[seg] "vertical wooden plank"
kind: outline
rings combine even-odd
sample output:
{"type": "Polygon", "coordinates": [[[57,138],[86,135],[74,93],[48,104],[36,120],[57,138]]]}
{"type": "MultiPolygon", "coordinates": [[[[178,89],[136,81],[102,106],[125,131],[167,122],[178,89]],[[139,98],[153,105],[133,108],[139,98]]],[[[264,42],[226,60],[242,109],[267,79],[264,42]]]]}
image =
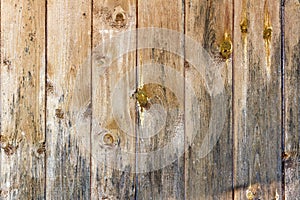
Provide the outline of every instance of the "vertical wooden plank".
{"type": "Polygon", "coordinates": [[[234,64],[233,68],[234,92],[234,103],[233,107],[234,115],[234,186],[235,184],[234,198],[239,199],[278,199],[281,192],[281,161],[280,157],[281,151],[281,89],[280,40],[280,1],[262,1],[258,0],[252,1],[245,0],[243,1],[234,1],[234,7],[235,15],[234,22],[235,26],[234,31],[234,64]]]}
{"type": "Polygon", "coordinates": [[[0,144],[1,148],[0,188],[0,199],[44,199],[45,171],[44,160],[43,145],[45,133],[44,127],[45,107],[44,109],[45,99],[44,93],[45,61],[45,1],[24,0],[20,1],[6,0],[2,0],[1,3],[1,131],[0,144]]]}
{"type": "Polygon", "coordinates": [[[135,109],[135,100],[131,97],[134,92],[131,86],[135,86],[135,69],[136,55],[135,51],[136,39],[136,0],[100,0],[93,3],[93,42],[92,71],[92,113],[93,119],[91,140],[92,138],[92,172],[91,189],[92,199],[135,199],[135,159],[134,155],[135,149],[135,143],[134,132],[128,133],[124,128],[124,123],[135,123],[136,116],[135,109]],[[128,114],[123,118],[117,114],[124,111],[128,114]],[[131,46],[134,52],[125,52],[131,46]],[[126,152],[131,153],[132,156],[128,156],[126,152]]]}
{"type": "Polygon", "coordinates": [[[85,109],[91,98],[91,65],[89,56],[91,47],[91,1],[47,0],[47,111],[47,180],[47,199],[88,199],[90,196],[90,157],[89,150],[90,124],[91,118],[87,110],[82,116],[77,113],[82,109],[85,109]]]}
{"type": "Polygon", "coordinates": [[[156,33],[148,36],[142,31],[138,33],[138,46],[151,47],[150,49],[143,49],[138,51],[138,63],[141,67],[137,71],[138,75],[137,86],[139,88],[138,97],[142,97],[144,93],[147,98],[147,103],[143,103],[139,98],[138,117],[137,142],[137,169],[143,171],[137,177],[137,199],[184,199],[184,157],[178,152],[180,148],[180,141],[171,144],[172,140],[177,135],[183,139],[184,135],[184,62],[183,58],[184,52],[184,39],[179,37],[179,40],[175,41],[171,39],[175,34],[184,34],[184,4],[181,0],[167,1],[157,1],[159,0],[146,1],[140,0],[138,3],[138,28],[147,28],[152,27],[157,28],[156,33]],[[165,36],[159,28],[169,29],[177,32],[171,35],[170,39],[166,40],[165,36]],[[161,127],[161,130],[157,130],[158,127],[151,128],[152,120],[160,120],[156,126],[161,127]],[[168,145],[172,145],[175,147],[174,152],[170,152],[170,149],[162,150],[168,145]],[[176,45],[178,55],[168,51],[176,45]],[[140,153],[152,154],[157,156],[142,157],[140,153]],[[177,159],[165,166],[170,158],[169,155],[177,159]],[[172,70],[177,73],[175,77],[171,73],[172,70]],[[152,152],[163,150],[156,155],[152,152]],[[148,136],[146,131],[150,131],[151,135],[148,136]],[[173,78],[173,83],[169,81],[173,78]]]}
{"type": "Polygon", "coordinates": [[[284,19],[285,58],[285,91],[284,95],[285,101],[285,120],[284,118],[285,126],[285,152],[283,156],[284,161],[285,191],[285,199],[296,199],[300,197],[300,141],[300,126],[299,122],[300,110],[299,106],[300,102],[300,75],[299,77],[300,68],[300,2],[295,0],[289,0],[285,2],[284,19]]]}
{"type": "MultiPolygon", "coordinates": [[[[187,43],[185,50],[187,59],[193,56],[193,54],[203,56],[202,60],[199,60],[200,67],[206,68],[209,72],[211,67],[215,67],[216,70],[211,72],[216,76],[221,76],[221,83],[224,89],[221,96],[215,96],[208,87],[210,78],[205,78],[206,74],[189,64],[185,64],[185,73],[186,83],[191,82],[194,88],[195,94],[195,98],[186,94],[185,98],[186,110],[186,116],[192,115],[193,122],[186,121],[186,130],[192,123],[192,131],[197,133],[185,156],[185,171],[186,199],[232,199],[232,144],[232,108],[231,104],[232,98],[232,64],[231,60],[232,42],[232,24],[233,0],[224,0],[218,1],[214,0],[204,1],[188,0],[186,3],[186,36],[192,38],[198,43],[196,47],[204,50],[198,52],[187,43]],[[212,143],[212,149],[206,156],[202,154],[205,149],[203,145],[206,145],[205,136],[209,138],[216,134],[218,130],[209,133],[210,127],[215,126],[210,122],[216,120],[214,123],[220,123],[220,135],[217,139],[216,144],[212,143]],[[202,66],[206,59],[210,59],[216,63],[212,66],[202,66]],[[218,102],[217,98],[224,98],[218,102]]],[[[189,138],[191,133],[187,132],[189,138]]]]}

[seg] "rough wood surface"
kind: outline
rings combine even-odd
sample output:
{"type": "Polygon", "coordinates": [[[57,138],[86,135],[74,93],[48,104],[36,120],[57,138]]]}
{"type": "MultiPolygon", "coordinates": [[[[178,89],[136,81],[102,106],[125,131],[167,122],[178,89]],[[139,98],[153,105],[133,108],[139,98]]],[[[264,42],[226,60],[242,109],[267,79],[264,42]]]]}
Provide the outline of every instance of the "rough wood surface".
{"type": "MultiPolygon", "coordinates": [[[[184,99],[178,99],[177,97],[184,97],[184,79],[180,79],[184,74],[184,65],[183,58],[178,55],[168,52],[168,48],[176,43],[178,50],[183,56],[184,46],[183,40],[179,41],[166,40],[162,40],[163,35],[158,34],[154,37],[143,37],[138,33],[138,42],[147,45],[152,43],[161,48],[157,49],[154,48],[139,50],[137,55],[138,63],[141,67],[138,71],[137,87],[141,88],[145,92],[149,98],[149,108],[139,109],[138,117],[139,117],[138,123],[139,127],[150,124],[151,117],[147,117],[151,114],[151,109],[154,110],[152,117],[160,118],[154,113],[164,110],[166,115],[166,119],[160,131],[155,129],[155,134],[148,138],[143,138],[141,130],[137,131],[137,152],[153,152],[157,151],[170,143],[170,139],[177,134],[184,138],[183,120],[184,112],[184,99]],[[168,79],[170,75],[167,71],[173,69],[179,74],[175,77],[173,84],[178,83],[176,87],[177,91],[172,91],[168,83],[168,79]],[[145,73],[152,66],[158,66],[156,71],[151,72],[152,80],[158,80],[154,83],[148,82],[150,73],[145,73]],[[155,105],[162,106],[156,110],[155,105]],[[161,41],[165,41],[165,43],[160,43],[161,41]]],[[[137,187],[138,192],[136,198],[141,199],[184,199],[185,188],[184,187],[184,157],[178,153],[176,160],[167,167],[144,173],[137,175],[138,180],[137,187]]],[[[167,1],[160,1],[158,0],[148,1],[138,0],[138,20],[137,22],[138,28],[152,27],[159,28],[166,28],[183,34],[184,28],[184,4],[181,0],[167,1]]],[[[162,152],[159,156],[151,157],[146,160],[142,160],[137,155],[137,169],[144,166],[148,169],[154,168],[155,164],[162,163],[170,157],[162,152]]],[[[180,145],[179,143],[174,146],[180,145]]]]}
{"type": "Polygon", "coordinates": [[[234,87],[233,91],[234,135],[234,199],[275,199],[276,194],[281,194],[281,90],[280,41],[281,32],[280,31],[280,1],[259,1],[261,0],[249,1],[245,0],[243,1],[235,1],[234,8],[235,15],[234,24],[234,33],[233,42],[234,46],[233,67],[233,83],[234,87]]]}
{"type": "Polygon", "coordinates": [[[300,9],[300,0],[173,0],[169,1],[149,0],[1,0],[0,109],[0,199],[299,199],[300,193],[299,141],[300,135],[299,117],[300,9]],[[210,87],[217,76],[211,77],[214,71],[221,76],[224,97],[210,87]],[[211,66],[210,57],[216,64],[201,71],[190,62],[194,58],[203,59],[203,65],[211,66]],[[150,157],[144,156],[167,146],[176,135],[178,140],[172,148],[150,157]],[[175,31],[167,35],[159,35],[164,31],[151,29],[144,32],[135,28],[163,28],[175,31]],[[224,122],[219,135],[209,134],[210,127],[217,127],[224,122]],[[181,35],[174,41],[174,34],[186,34],[188,39],[181,35]],[[175,158],[167,166],[163,166],[170,157],[175,158]],[[211,121],[221,119],[223,115],[225,121],[218,121],[210,126],[211,121]],[[197,43],[191,47],[189,37],[197,43]],[[180,154],[182,148],[188,149],[180,154]]]}
{"type": "Polygon", "coordinates": [[[285,108],[285,142],[284,146],[285,146],[283,157],[284,161],[285,193],[285,199],[300,199],[300,142],[300,137],[300,106],[300,57],[300,2],[296,0],[289,0],[285,2],[284,19],[284,26],[285,52],[285,86],[284,90],[285,108]]]}
{"type": "Polygon", "coordinates": [[[44,199],[45,177],[44,153],[42,148],[45,137],[45,131],[44,127],[45,117],[45,47],[45,2],[27,0],[21,1],[2,0],[1,3],[1,105],[1,129],[0,144],[1,150],[0,157],[0,199],[44,199]]]}
{"type": "MultiPolygon", "coordinates": [[[[207,87],[207,83],[208,79],[203,79],[203,74],[199,74],[190,64],[186,64],[185,71],[186,81],[190,80],[194,84],[197,99],[191,99],[191,106],[188,106],[188,102],[190,98],[186,93],[186,114],[191,111],[195,123],[193,130],[198,132],[192,144],[189,148],[185,155],[185,165],[186,199],[232,199],[232,172],[233,168],[232,163],[232,130],[231,119],[232,115],[231,108],[232,90],[231,92],[232,82],[232,63],[230,57],[223,58],[221,54],[222,45],[226,41],[231,41],[232,33],[232,1],[200,1],[190,0],[186,2],[186,15],[185,19],[186,23],[186,35],[196,40],[204,49],[215,63],[217,67],[216,73],[220,73],[223,80],[225,98],[221,105],[216,104],[207,87]],[[225,120],[220,137],[218,141],[210,153],[206,156],[202,158],[201,153],[205,144],[204,138],[210,135],[209,131],[210,121],[221,115],[224,106],[224,121],[225,120]],[[218,107],[218,113],[211,112],[214,107],[218,107]]],[[[195,53],[193,49],[185,49],[187,56],[195,53]]]]}
{"type": "Polygon", "coordinates": [[[135,143],[134,132],[130,133],[123,129],[122,125],[116,113],[122,111],[115,108],[113,102],[120,103],[125,111],[131,113],[129,117],[125,115],[125,119],[121,119],[124,122],[135,123],[135,101],[131,97],[134,91],[129,89],[135,85],[135,73],[131,73],[134,69],[136,60],[135,51],[122,56],[122,51],[126,50],[126,45],[135,44],[136,12],[136,4],[135,0],[110,1],[102,0],[100,1],[94,1],[93,10],[93,34],[92,77],[92,116],[93,120],[92,131],[92,180],[91,184],[92,192],[92,199],[134,199],[135,195],[135,157],[126,157],[121,153],[130,152],[134,155],[135,149],[135,143]],[[130,36],[134,33],[134,37],[125,38],[121,40],[114,38],[127,31],[133,31],[128,35],[130,36]],[[110,57],[112,62],[108,64],[107,68],[102,66],[110,57]],[[106,53],[101,52],[105,48],[110,47],[106,53]],[[111,57],[109,55],[116,55],[111,57]]]}
{"type": "Polygon", "coordinates": [[[84,108],[91,96],[91,65],[88,58],[90,54],[91,44],[91,1],[48,0],[47,4],[47,105],[46,126],[47,150],[46,177],[47,175],[46,187],[47,199],[88,199],[90,196],[90,160],[89,147],[90,125],[91,116],[77,116],[79,111],[78,108],[84,108]],[[83,135],[87,142],[83,142],[77,139],[76,135],[83,135]],[[80,122],[84,122],[89,126],[83,126],[80,122]]]}

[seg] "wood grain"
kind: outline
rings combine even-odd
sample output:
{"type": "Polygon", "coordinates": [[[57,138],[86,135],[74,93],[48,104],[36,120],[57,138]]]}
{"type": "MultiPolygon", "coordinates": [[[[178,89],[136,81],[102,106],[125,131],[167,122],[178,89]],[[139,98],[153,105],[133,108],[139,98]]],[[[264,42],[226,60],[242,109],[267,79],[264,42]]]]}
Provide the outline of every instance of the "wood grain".
{"type": "Polygon", "coordinates": [[[89,57],[91,46],[91,1],[48,0],[47,3],[47,120],[47,157],[46,174],[47,178],[46,187],[46,195],[47,199],[88,199],[90,196],[90,156],[89,151],[90,127],[91,117],[88,115],[81,115],[76,119],[80,109],[84,109],[87,103],[91,98],[91,66],[89,57]],[[84,125],[89,124],[85,126],[78,122],[85,122],[84,125]],[[79,136],[84,136],[79,139],[79,136]]]}
{"type": "Polygon", "coordinates": [[[122,51],[126,50],[128,45],[132,44],[135,48],[136,39],[135,35],[136,21],[136,4],[135,0],[108,1],[106,0],[94,1],[93,10],[93,52],[92,83],[93,87],[92,94],[92,116],[93,120],[92,133],[92,180],[91,185],[92,199],[135,199],[135,193],[136,189],[135,182],[135,159],[134,155],[135,149],[135,143],[134,132],[129,133],[125,131],[120,123],[125,122],[135,123],[136,116],[135,107],[135,101],[131,97],[134,91],[130,89],[131,85],[135,85],[135,73],[131,73],[135,66],[136,58],[136,51],[123,54],[122,56],[122,51]],[[123,109],[130,114],[129,118],[121,119],[116,116],[116,112],[121,112],[123,109]],[[128,37],[121,40],[114,38],[127,31],[132,31],[128,37]],[[120,111],[114,107],[113,101],[123,105],[120,111]],[[110,57],[112,62],[108,64],[107,68],[102,66],[110,57]],[[132,156],[126,156],[126,152],[130,152],[132,156]],[[108,48],[107,52],[100,51],[108,48]],[[120,88],[117,83],[121,83],[120,88]]]}
{"type": "Polygon", "coordinates": [[[281,140],[281,85],[280,42],[280,1],[249,1],[245,0],[239,2],[235,1],[234,8],[235,15],[234,22],[234,33],[233,80],[234,88],[233,107],[234,119],[233,123],[234,129],[234,185],[235,189],[234,194],[234,199],[276,199],[277,194],[281,194],[281,140]]]}
{"type": "MultiPolygon", "coordinates": [[[[174,42],[178,48],[178,52],[184,53],[183,41],[168,41],[167,44],[160,43],[162,36],[158,34],[154,37],[143,37],[139,34],[137,39],[145,44],[154,42],[159,48],[138,50],[138,64],[142,66],[140,70],[137,71],[138,75],[137,86],[143,90],[149,98],[149,108],[138,110],[138,126],[140,127],[145,124],[150,123],[145,116],[151,112],[151,106],[158,104],[162,106],[166,113],[166,120],[163,128],[150,138],[142,138],[142,131],[137,131],[137,152],[145,152],[149,153],[159,150],[169,143],[174,136],[178,133],[183,139],[184,135],[184,130],[177,127],[183,127],[184,105],[184,99],[181,100],[175,97],[184,97],[184,80],[180,81],[174,80],[173,84],[178,83],[176,87],[176,91],[171,91],[171,87],[167,85],[168,69],[175,69],[178,75],[174,78],[179,80],[183,76],[184,62],[183,58],[168,51],[169,46],[174,46],[174,42]],[[156,84],[152,83],[144,82],[150,74],[145,74],[145,70],[152,65],[159,65],[159,70],[155,71],[151,74],[157,80],[156,84]],[[164,49],[161,47],[167,47],[164,49]]],[[[185,188],[184,187],[184,157],[178,153],[176,160],[168,166],[144,173],[138,175],[137,194],[136,198],[141,199],[184,199],[185,188]]],[[[184,6],[183,2],[179,0],[171,1],[160,1],[156,0],[148,1],[139,0],[138,3],[138,28],[144,28],[151,27],[168,29],[183,33],[184,29],[184,6]]],[[[165,161],[162,159],[168,159],[167,154],[154,157],[150,157],[147,161],[137,158],[137,168],[141,168],[145,165],[147,169],[152,169],[152,166],[158,166],[165,161]]]]}
{"type": "Polygon", "coordinates": [[[284,77],[285,83],[284,97],[285,101],[285,120],[284,118],[285,126],[285,146],[283,158],[284,162],[285,183],[285,199],[296,199],[300,197],[300,148],[299,144],[300,136],[299,116],[300,112],[299,104],[300,98],[300,85],[299,87],[300,79],[299,77],[300,63],[300,2],[295,0],[290,0],[285,2],[284,21],[285,59],[284,77]]]}
{"type": "Polygon", "coordinates": [[[81,1],[59,0],[1,0],[0,37],[1,46],[0,61],[0,199],[300,199],[300,145],[299,107],[300,27],[300,0],[183,0],[162,1],[156,0],[93,0],[81,1]],[[209,74],[220,74],[225,97],[217,99],[211,92],[207,78],[209,74]],[[225,121],[216,145],[212,134],[206,142],[205,138],[209,133],[210,121],[224,115],[225,121]],[[190,55],[199,58],[211,58],[216,65],[202,72],[190,62],[190,55]],[[172,150],[152,157],[143,157],[141,153],[150,153],[163,148],[179,133],[180,139],[172,150]],[[157,28],[154,38],[151,31],[145,32],[136,29],[149,27],[162,28],[175,31],[164,40],[157,28]],[[175,34],[184,34],[195,41],[195,49],[183,35],[177,41],[171,40],[175,34]],[[214,146],[204,158],[203,145],[214,146]],[[145,130],[160,130],[148,139],[145,130]],[[176,159],[166,166],[161,165],[174,154],[176,159]],[[188,150],[183,154],[179,153],[181,145],[188,150]],[[168,51],[172,47],[176,47],[176,53],[168,51]],[[140,45],[152,48],[136,49],[140,45]],[[170,70],[176,72],[176,76],[171,77],[170,70]],[[190,144],[193,133],[198,133],[190,144]],[[219,113],[214,111],[216,101],[219,113]],[[191,94],[190,83],[195,94],[191,94]],[[157,81],[149,83],[149,79],[157,81]]]}
{"type": "MultiPolygon", "coordinates": [[[[194,99],[186,95],[185,99],[186,103],[186,114],[192,113],[194,121],[193,130],[197,132],[192,144],[188,149],[185,155],[185,171],[186,199],[232,199],[232,129],[231,120],[232,114],[231,107],[232,93],[231,89],[232,85],[232,64],[229,53],[229,59],[222,58],[221,53],[221,47],[225,40],[225,35],[229,36],[226,40],[231,41],[232,33],[232,29],[231,24],[233,23],[232,14],[233,10],[232,5],[232,1],[198,1],[190,0],[186,2],[186,35],[194,39],[208,54],[215,63],[217,70],[213,73],[221,73],[224,89],[224,102],[220,104],[216,104],[207,87],[207,79],[190,64],[186,64],[185,71],[186,82],[191,81],[195,89],[196,97],[194,99]],[[223,109],[225,112],[224,117],[225,122],[219,139],[209,154],[201,158],[201,152],[203,151],[204,139],[209,134],[210,121],[217,118],[216,113],[212,113],[213,106],[216,106],[220,116],[223,109]],[[192,101],[189,106],[189,101],[192,101]]],[[[200,52],[193,52],[196,50],[186,49],[185,50],[187,56],[200,52]]]]}
{"type": "Polygon", "coordinates": [[[1,149],[0,168],[0,199],[44,199],[45,178],[44,152],[40,149],[43,145],[45,134],[44,124],[45,120],[45,47],[45,3],[31,0],[18,1],[8,0],[2,0],[1,3],[1,128],[0,145],[1,149]]]}

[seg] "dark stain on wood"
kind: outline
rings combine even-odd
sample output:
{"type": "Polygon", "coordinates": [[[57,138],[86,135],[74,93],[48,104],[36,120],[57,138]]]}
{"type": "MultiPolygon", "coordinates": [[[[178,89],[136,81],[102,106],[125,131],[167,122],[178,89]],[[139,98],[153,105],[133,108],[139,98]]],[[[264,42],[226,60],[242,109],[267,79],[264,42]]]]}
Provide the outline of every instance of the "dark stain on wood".
{"type": "Polygon", "coordinates": [[[55,112],[55,116],[60,119],[63,119],[64,117],[64,111],[63,113],[62,109],[56,109],[55,112]]]}
{"type": "Polygon", "coordinates": [[[41,142],[43,143],[40,143],[38,148],[37,151],[38,154],[44,154],[46,151],[46,146],[45,142],[41,142]]]}
{"type": "Polygon", "coordinates": [[[18,145],[16,146],[13,145],[8,143],[7,145],[3,147],[4,151],[6,154],[6,155],[10,156],[14,154],[18,148],[18,145]]]}

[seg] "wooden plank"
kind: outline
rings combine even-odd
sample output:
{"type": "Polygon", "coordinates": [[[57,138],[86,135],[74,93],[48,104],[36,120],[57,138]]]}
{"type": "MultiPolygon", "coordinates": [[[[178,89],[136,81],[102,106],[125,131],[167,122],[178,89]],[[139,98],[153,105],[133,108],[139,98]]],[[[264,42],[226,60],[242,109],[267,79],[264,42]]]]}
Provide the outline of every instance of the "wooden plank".
{"type": "Polygon", "coordinates": [[[235,15],[234,22],[236,28],[234,28],[234,66],[233,64],[234,103],[233,107],[234,119],[233,123],[234,127],[234,198],[239,199],[278,199],[281,192],[281,160],[280,158],[281,152],[281,74],[280,57],[281,47],[280,43],[281,39],[280,24],[280,1],[245,1],[235,1],[234,6],[235,15]]]}
{"type": "Polygon", "coordinates": [[[44,127],[45,117],[45,94],[44,90],[45,82],[45,23],[45,2],[26,0],[21,1],[7,0],[2,0],[1,3],[1,105],[1,128],[0,145],[1,149],[0,158],[0,199],[44,199],[45,177],[44,153],[42,148],[45,137],[45,131],[44,127]]]}
{"type": "Polygon", "coordinates": [[[284,16],[284,20],[285,58],[285,67],[284,71],[285,75],[285,88],[284,92],[285,106],[285,116],[284,120],[285,126],[285,134],[284,153],[283,157],[284,163],[285,199],[296,199],[300,197],[300,148],[299,144],[300,138],[300,126],[299,122],[300,106],[299,108],[300,100],[300,75],[299,77],[300,66],[300,2],[295,0],[290,0],[285,2],[284,16]]]}
{"type": "MultiPolygon", "coordinates": [[[[168,149],[156,154],[152,152],[163,150],[168,145],[174,145],[176,151],[179,149],[180,141],[175,141],[175,144],[171,143],[173,138],[177,135],[183,139],[184,135],[184,81],[183,76],[184,62],[183,58],[184,52],[183,39],[175,41],[171,39],[167,40],[163,32],[157,29],[156,33],[148,36],[142,31],[138,31],[138,46],[151,49],[143,49],[138,51],[138,63],[141,67],[137,71],[138,75],[137,86],[148,98],[147,103],[143,106],[143,102],[139,101],[138,114],[137,147],[137,169],[143,172],[137,175],[137,199],[184,199],[184,157],[178,152],[172,152],[168,149]],[[169,51],[175,44],[179,55],[173,54],[169,51]],[[171,73],[172,69],[177,75],[173,77],[171,73]],[[148,154],[143,158],[142,152],[148,154]],[[173,156],[174,160],[167,161],[173,156]],[[173,83],[169,81],[173,79],[173,83]],[[161,130],[157,129],[159,126],[161,130]]],[[[161,1],[157,0],[147,1],[140,0],[138,3],[138,28],[147,28],[151,27],[169,29],[182,34],[184,31],[184,5],[182,1],[161,1]]]]}
{"type": "MultiPolygon", "coordinates": [[[[185,65],[186,91],[188,82],[191,82],[195,92],[195,97],[186,93],[185,99],[186,109],[186,118],[192,114],[193,123],[186,121],[186,130],[192,128],[192,130],[186,132],[188,138],[192,136],[191,131],[196,133],[193,143],[189,147],[185,155],[185,171],[186,199],[232,199],[232,144],[232,105],[232,68],[231,55],[232,25],[233,21],[232,16],[233,9],[231,0],[223,1],[202,1],[190,0],[186,2],[186,35],[194,40],[198,43],[196,47],[204,50],[203,52],[198,51],[186,42],[185,48],[186,58],[193,57],[198,54],[200,59],[197,63],[203,68],[216,76],[221,76],[221,84],[224,90],[217,95],[211,92],[211,87],[208,87],[210,78],[205,77],[206,75],[200,70],[192,66],[191,63],[185,65]],[[209,142],[213,145],[205,147],[206,143],[205,137],[211,137],[214,136],[220,136],[209,142]],[[204,63],[210,58],[216,63],[212,66],[208,66],[204,63]],[[204,150],[209,147],[213,147],[207,155],[203,154],[204,150]],[[213,132],[209,131],[216,123],[219,128],[213,132]],[[220,128],[220,133],[217,132],[220,128]]],[[[207,76],[214,80],[212,84],[217,84],[216,80],[213,76],[207,76]]],[[[217,85],[212,86],[217,88],[217,85]]]]}
{"type": "Polygon", "coordinates": [[[91,118],[87,110],[84,114],[79,115],[79,111],[86,108],[91,98],[91,65],[89,56],[91,47],[91,1],[47,0],[47,95],[47,152],[47,180],[46,184],[47,190],[46,199],[88,199],[90,196],[90,155],[89,153],[90,127],[91,118]]]}
{"type": "Polygon", "coordinates": [[[115,0],[111,1],[103,0],[98,1],[94,1],[93,10],[93,46],[92,79],[92,115],[93,119],[92,132],[92,176],[91,185],[92,199],[135,199],[135,159],[134,155],[135,149],[135,143],[134,132],[128,133],[124,127],[127,122],[134,123],[136,118],[135,107],[135,101],[131,96],[134,91],[130,88],[135,85],[135,74],[134,70],[136,59],[135,47],[136,43],[135,29],[136,27],[136,4],[135,0],[115,0]],[[124,110],[128,115],[122,118],[117,114],[124,110]],[[125,52],[132,45],[134,52],[125,52]],[[126,152],[132,152],[131,156],[127,156],[126,152]],[[124,36],[127,31],[127,34],[128,38],[124,36]],[[118,37],[121,33],[122,36],[118,37]]]}

